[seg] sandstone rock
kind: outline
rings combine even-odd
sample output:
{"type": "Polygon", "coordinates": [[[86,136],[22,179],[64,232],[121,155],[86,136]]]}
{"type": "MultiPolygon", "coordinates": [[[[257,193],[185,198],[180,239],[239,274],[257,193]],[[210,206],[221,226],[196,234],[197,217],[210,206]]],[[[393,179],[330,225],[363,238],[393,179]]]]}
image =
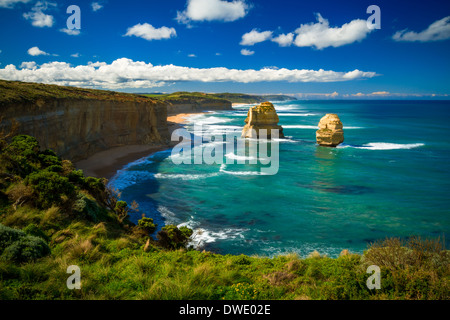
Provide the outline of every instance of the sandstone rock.
{"type": "Polygon", "coordinates": [[[344,142],[344,138],[343,125],[339,118],[336,114],[328,114],[322,118],[319,123],[319,129],[316,133],[317,142],[320,146],[331,147],[335,147],[344,142]]]}
{"type": "Polygon", "coordinates": [[[271,130],[274,129],[279,130],[279,137],[284,138],[283,132],[283,128],[278,125],[279,118],[274,107],[272,103],[268,102],[264,102],[257,106],[253,107],[248,111],[248,115],[245,121],[246,123],[242,133],[242,138],[258,138],[260,135],[260,130],[267,130],[267,139],[271,138],[271,130]]]}

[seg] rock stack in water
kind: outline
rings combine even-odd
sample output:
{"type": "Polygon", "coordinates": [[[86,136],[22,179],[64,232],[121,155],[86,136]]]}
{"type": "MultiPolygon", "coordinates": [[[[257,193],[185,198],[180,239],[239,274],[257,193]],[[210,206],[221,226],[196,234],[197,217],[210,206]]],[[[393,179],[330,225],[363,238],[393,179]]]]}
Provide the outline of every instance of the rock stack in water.
{"type": "Polygon", "coordinates": [[[272,103],[268,102],[264,102],[259,105],[251,108],[248,112],[248,115],[245,121],[246,123],[242,133],[243,138],[260,138],[260,130],[266,130],[268,139],[272,138],[271,137],[271,130],[274,129],[278,130],[279,134],[279,138],[284,138],[283,132],[283,128],[278,125],[279,118],[275,109],[272,103]]]}
{"type": "Polygon", "coordinates": [[[322,118],[319,123],[319,129],[316,133],[317,142],[320,146],[331,147],[335,147],[344,142],[344,138],[343,125],[339,117],[335,114],[328,114],[322,118]]]}

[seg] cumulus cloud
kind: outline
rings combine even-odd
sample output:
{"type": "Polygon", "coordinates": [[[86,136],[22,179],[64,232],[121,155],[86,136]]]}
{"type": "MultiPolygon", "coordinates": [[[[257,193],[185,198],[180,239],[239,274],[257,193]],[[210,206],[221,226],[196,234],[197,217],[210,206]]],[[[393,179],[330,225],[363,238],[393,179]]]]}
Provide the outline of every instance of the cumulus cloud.
{"type": "Polygon", "coordinates": [[[255,52],[250,50],[244,49],[242,49],[241,52],[242,55],[246,56],[250,56],[254,54],[255,52]]]}
{"type": "Polygon", "coordinates": [[[107,89],[142,88],[151,88],[165,85],[172,82],[183,81],[210,82],[227,82],[250,83],[272,81],[301,82],[335,82],[376,77],[376,73],[356,70],[349,72],[338,72],[330,70],[310,70],[264,68],[259,70],[248,69],[244,70],[230,69],[224,67],[208,68],[194,68],[171,65],[163,65],[155,66],[149,63],[122,58],[114,61],[110,64],[103,62],[89,63],[85,65],[72,66],[65,62],[53,62],[45,63],[34,69],[25,68],[19,69],[10,64],[0,70],[0,79],[21,81],[86,87],[99,87],[107,89]]]}
{"type": "Polygon", "coordinates": [[[22,3],[27,3],[31,1],[32,0],[0,0],[0,8],[13,8],[15,4],[22,3]]]}
{"type": "Polygon", "coordinates": [[[69,55],[74,58],[77,58],[81,56],[81,54],[79,53],[76,53],[69,55]]]}
{"type": "Polygon", "coordinates": [[[257,43],[263,42],[267,40],[271,39],[273,33],[272,31],[268,31],[260,32],[256,29],[253,29],[253,30],[243,35],[240,44],[243,45],[247,46],[251,46],[257,43]]]}
{"type": "Polygon", "coordinates": [[[426,29],[418,33],[413,31],[404,30],[396,32],[393,36],[393,40],[398,41],[404,41],[413,42],[417,41],[422,42],[429,42],[434,41],[445,40],[450,39],[450,15],[444,18],[434,22],[426,29]]]}
{"type": "Polygon", "coordinates": [[[92,2],[91,5],[93,11],[95,12],[103,8],[103,5],[102,5],[97,2],[92,2]]]}
{"type": "Polygon", "coordinates": [[[22,65],[21,63],[20,68],[25,69],[36,69],[37,65],[36,62],[22,62],[22,65]]]}
{"type": "Polygon", "coordinates": [[[230,22],[245,17],[250,7],[242,0],[227,1],[217,0],[188,0],[186,8],[183,12],[177,11],[177,22],[187,24],[192,21],[217,21],[230,22]]]}
{"type": "Polygon", "coordinates": [[[168,39],[172,37],[176,37],[176,30],[173,28],[169,28],[164,26],[160,28],[155,28],[151,25],[147,23],[142,24],[138,24],[132,27],[128,28],[127,32],[124,36],[134,36],[142,38],[149,41],[154,40],[168,39]]]}
{"type": "Polygon", "coordinates": [[[66,34],[75,36],[80,34],[80,30],[76,29],[70,29],[65,28],[58,30],[65,33],[66,33],[66,34]]]}
{"type": "Polygon", "coordinates": [[[284,47],[291,46],[294,40],[294,33],[290,33],[288,34],[281,34],[270,40],[277,43],[281,46],[284,47]]]}
{"type": "Polygon", "coordinates": [[[45,1],[38,1],[33,8],[31,12],[25,13],[23,15],[24,18],[32,21],[32,25],[36,27],[52,27],[54,23],[54,17],[43,12],[45,11],[50,7],[56,7],[56,4],[45,1]]]}
{"type": "Polygon", "coordinates": [[[29,51],[27,51],[29,55],[34,56],[45,55],[49,55],[49,53],[47,53],[41,50],[37,47],[33,47],[29,49],[27,50],[29,51]]]}
{"type": "Polygon", "coordinates": [[[299,47],[314,47],[319,50],[328,47],[338,47],[363,40],[373,29],[368,29],[366,20],[357,19],[345,24],[340,27],[330,27],[329,21],[325,19],[319,14],[317,14],[317,23],[303,24],[294,32],[297,34],[294,44],[299,47]]]}

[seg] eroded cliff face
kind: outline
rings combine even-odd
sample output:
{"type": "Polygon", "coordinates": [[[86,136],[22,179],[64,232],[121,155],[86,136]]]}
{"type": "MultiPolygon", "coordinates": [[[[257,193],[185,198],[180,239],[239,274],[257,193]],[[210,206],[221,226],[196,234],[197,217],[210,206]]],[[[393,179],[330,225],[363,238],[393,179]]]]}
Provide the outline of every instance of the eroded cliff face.
{"type": "Polygon", "coordinates": [[[20,124],[18,134],[26,134],[36,137],[44,149],[50,148],[63,158],[75,161],[85,159],[97,152],[120,146],[129,145],[165,144],[170,141],[167,125],[167,107],[165,103],[148,99],[136,99],[136,101],[125,101],[86,99],[51,99],[7,104],[1,107],[1,113],[3,120],[0,126],[8,128],[14,118],[20,124]]]}

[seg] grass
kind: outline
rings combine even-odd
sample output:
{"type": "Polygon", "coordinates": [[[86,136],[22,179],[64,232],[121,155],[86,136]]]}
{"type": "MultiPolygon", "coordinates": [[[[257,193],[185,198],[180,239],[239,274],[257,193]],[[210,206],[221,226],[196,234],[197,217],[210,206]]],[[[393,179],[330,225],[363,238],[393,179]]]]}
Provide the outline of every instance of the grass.
{"type": "Polygon", "coordinates": [[[48,100],[74,99],[87,100],[116,101],[141,102],[146,102],[155,103],[157,100],[140,95],[101,90],[88,89],[64,86],[52,85],[14,81],[8,81],[0,80],[0,106],[15,103],[36,103],[38,106],[48,100]]]}
{"type": "Polygon", "coordinates": [[[194,101],[202,102],[201,101],[217,102],[248,103],[259,103],[264,102],[269,100],[273,101],[288,100],[296,100],[290,96],[280,95],[252,95],[237,93],[219,93],[211,94],[213,93],[190,92],[176,92],[169,94],[145,94],[145,96],[161,100],[172,103],[191,103],[194,101]]]}

